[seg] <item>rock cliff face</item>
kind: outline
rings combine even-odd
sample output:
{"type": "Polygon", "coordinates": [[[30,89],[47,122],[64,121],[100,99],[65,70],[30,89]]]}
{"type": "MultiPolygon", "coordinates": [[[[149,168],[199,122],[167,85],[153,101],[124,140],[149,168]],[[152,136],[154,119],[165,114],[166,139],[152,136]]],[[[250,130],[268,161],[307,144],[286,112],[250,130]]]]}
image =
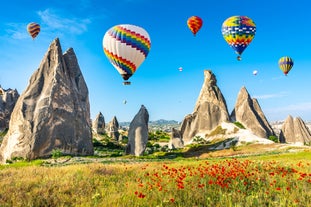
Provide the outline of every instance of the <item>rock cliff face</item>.
{"type": "Polygon", "coordinates": [[[195,135],[201,132],[212,130],[223,122],[229,121],[229,116],[227,108],[226,102],[220,90],[217,85],[217,81],[215,75],[209,70],[204,70],[204,82],[200,93],[195,106],[194,111],[192,114],[186,116],[183,121],[181,125],[181,132],[183,140],[186,143],[192,140],[195,135]]]}
{"type": "Polygon", "coordinates": [[[129,154],[136,155],[134,156],[139,156],[143,155],[144,151],[145,151],[148,140],[148,130],[149,114],[146,108],[142,105],[139,111],[131,122],[129,127],[128,136],[128,143],[126,149],[126,153],[129,154]]]}
{"type": "Polygon", "coordinates": [[[262,111],[257,99],[254,98],[252,99],[249,94],[246,88],[242,87],[238,95],[234,110],[231,114],[231,117],[232,121],[237,121],[241,123],[244,127],[252,131],[256,136],[264,138],[268,138],[269,136],[274,135],[274,131],[273,130],[262,111]]]}
{"type": "Polygon", "coordinates": [[[113,139],[117,141],[119,140],[119,138],[120,134],[118,130],[119,130],[119,124],[117,119],[115,115],[111,121],[110,123],[109,121],[108,128],[108,136],[109,136],[113,139]]]}
{"type": "Polygon", "coordinates": [[[15,88],[15,90],[9,89],[6,90],[4,89],[0,86],[0,132],[6,129],[8,130],[10,117],[15,105],[18,98],[19,98],[19,94],[15,88]]]}
{"type": "Polygon", "coordinates": [[[63,55],[60,43],[58,38],[52,42],[39,67],[33,74],[26,89],[19,98],[12,113],[8,132],[4,139],[0,148],[0,160],[4,162],[15,157],[20,157],[31,160],[36,158],[50,156],[53,149],[59,149],[63,154],[78,155],[93,155],[93,150],[91,129],[90,110],[88,94],[88,89],[79,67],[76,56],[72,48],[68,49],[63,55]]]}
{"type": "Polygon", "coordinates": [[[172,128],[170,140],[168,144],[168,148],[170,149],[174,149],[183,148],[184,146],[184,145],[181,134],[180,135],[180,131],[174,128],[172,128]]]}
{"type": "Polygon", "coordinates": [[[290,143],[303,145],[306,144],[311,144],[311,133],[310,131],[303,120],[299,117],[293,118],[293,117],[289,115],[283,124],[282,127],[279,138],[281,143],[290,143]]]}
{"type": "Polygon", "coordinates": [[[103,115],[100,111],[99,114],[98,114],[93,122],[93,126],[92,127],[94,132],[98,134],[102,134],[105,133],[105,120],[103,115]]]}

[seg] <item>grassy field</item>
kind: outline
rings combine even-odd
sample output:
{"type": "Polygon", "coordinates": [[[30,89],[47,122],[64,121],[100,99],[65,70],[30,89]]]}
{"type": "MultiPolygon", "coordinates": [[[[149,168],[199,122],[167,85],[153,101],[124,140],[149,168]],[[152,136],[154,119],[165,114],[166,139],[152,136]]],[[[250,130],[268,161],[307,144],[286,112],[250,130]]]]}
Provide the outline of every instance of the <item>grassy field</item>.
{"type": "MultiPolygon", "coordinates": [[[[277,153],[265,153],[261,155],[252,155],[241,157],[220,157],[213,156],[201,158],[180,158],[159,160],[128,158],[114,158],[116,161],[106,158],[97,159],[91,158],[85,158],[84,160],[90,159],[90,163],[85,164],[73,163],[69,165],[54,165],[48,164],[47,160],[38,160],[30,162],[17,162],[7,165],[0,165],[0,206],[106,206],[118,206],[122,207],[143,206],[202,206],[225,207],[234,206],[238,207],[255,206],[279,207],[298,206],[306,207],[311,205],[311,150],[305,150],[297,152],[277,153]]],[[[67,158],[57,158],[59,163],[67,158]]]]}

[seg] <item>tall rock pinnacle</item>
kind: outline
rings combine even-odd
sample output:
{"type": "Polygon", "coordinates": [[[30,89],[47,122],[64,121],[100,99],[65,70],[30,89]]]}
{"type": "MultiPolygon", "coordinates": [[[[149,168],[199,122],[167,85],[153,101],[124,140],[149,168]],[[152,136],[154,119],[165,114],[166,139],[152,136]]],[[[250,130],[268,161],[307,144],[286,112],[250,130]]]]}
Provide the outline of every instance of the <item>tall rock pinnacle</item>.
{"type": "Polygon", "coordinates": [[[0,161],[4,162],[15,157],[21,157],[27,159],[33,159],[50,156],[54,149],[59,149],[63,154],[78,155],[89,155],[93,154],[90,113],[90,108],[88,94],[88,89],[80,70],[76,56],[72,48],[68,49],[63,55],[60,43],[57,37],[51,44],[42,61],[39,67],[33,74],[26,89],[19,98],[12,113],[8,132],[4,139],[0,149],[0,161]]]}
{"type": "Polygon", "coordinates": [[[186,116],[182,123],[181,127],[181,131],[182,137],[184,142],[188,142],[197,134],[201,132],[208,131],[213,129],[222,123],[222,122],[229,121],[229,116],[227,108],[226,102],[220,90],[217,85],[217,81],[215,76],[211,70],[204,70],[204,82],[200,93],[195,106],[194,111],[192,114],[186,116]]]}

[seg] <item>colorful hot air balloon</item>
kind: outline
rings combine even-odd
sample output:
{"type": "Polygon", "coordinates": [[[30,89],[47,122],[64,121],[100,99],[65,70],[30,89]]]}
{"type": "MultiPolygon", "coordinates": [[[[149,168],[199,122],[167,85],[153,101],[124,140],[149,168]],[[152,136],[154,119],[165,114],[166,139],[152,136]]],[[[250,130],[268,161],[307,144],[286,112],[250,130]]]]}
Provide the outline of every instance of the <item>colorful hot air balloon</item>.
{"type": "Polygon", "coordinates": [[[294,64],[293,59],[291,57],[285,56],[283,57],[281,57],[278,62],[280,68],[286,76],[288,73],[292,68],[294,64]]]}
{"type": "Polygon", "coordinates": [[[188,18],[187,23],[188,26],[191,31],[194,35],[195,36],[198,31],[199,31],[203,24],[203,22],[201,18],[197,16],[190,16],[192,17],[188,18]]]}
{"type": "Polygon", "coordinates": [[[184,70],[182,69],[184,68],[180,67],[177,69],[181,72],[184,70]]]}
{"type": "Polygon", "coordinates": [[[243,52],[249,44],[250,44],[254,37],[256,32],[256,26],[252,19],[246,16],[232,16],[225,20],[222,25],[222,34],[225,40],[234,50],[238,55],[237,59],[241,61],[241,56],[243,52]]]}
{"type": "Polygon", "coordinates": [[[40,25],[38,23],[32,22],[27,25],[27,30],[30,35],[33,39],[36,38],[37,34],[38,35],[40,31],[40,25]]]}
{"type": "Polygon", "coordinates": [[[258,71],[256,70],[254,70],[253,73],[253,75],[257,75],[258,71]]]}
{"type": "Polygon", "coordinates": [[[103,38],[103,46],[104,52],[108,59],[111,63],[124,79],[124,84],[129,86],[130,82],[126,80],[128,80],[136,71],[139,66],[140,66],[147,56],[149,52],[151,45],[151,41],[148,33],[142,28],[134,25],[126,24],[117,25],[109,29],[105,34],[103,38]]]}

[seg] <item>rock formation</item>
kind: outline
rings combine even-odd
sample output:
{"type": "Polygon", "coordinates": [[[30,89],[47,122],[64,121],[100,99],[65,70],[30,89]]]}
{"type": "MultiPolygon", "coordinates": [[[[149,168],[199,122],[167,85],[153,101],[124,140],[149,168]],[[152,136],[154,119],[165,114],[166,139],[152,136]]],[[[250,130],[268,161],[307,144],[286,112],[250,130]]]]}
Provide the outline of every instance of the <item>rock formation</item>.
{"type": "Polygon", "coordinates": [[[60,43],[58,38],[52,42],[39,67],[33,74],[26,89],[21,95],[17,101],[11,116],[9,130],[4,139],[0,148],[0,160],[4,162],[15,157],[20,157],[31,160],[37,158],[50,156],[54,149],[59,149],[63,154],[78,155],[92,155],[93,151],[89,101],[88,94],[88,89],[80,70],[76,56],[72,48],[68,49],[63,55],[60,43]]]}
{"type": "Polygon", "coordinates": [[[109,122],[108,127],[108,136],[109,136],[113,139],[117,141],[119,140],[119,138],[120,134],[118,130],[119,130],[119,124],[115,115],[112,120],[109,122]]]}
{"type": "Polygon", "coordinates": [[[168,146],[169,149],[174,149],[183,148],[184,146],[184,145],[180,131],[174,128],[172,128],[171,132],[171,136],[168,146]]]}
{"type": "Polygon", "coordinates": [[[244,127],[252,131],[256,136],[264,138],[268,138],[269,136],[274,135],[274,131],[273,130],[262,111],[257,99],[254,98],[252,99],[249,94],[246,88],[242,87],[238,95],[234,110],[231,114],[231,117],[232,121],[236,121],[241,123],[244,127]]]}
{"type": "Polygon", "coordinates": [[[143,155],[144,151],[145,151],[148,140],[148,128],[149,114],[146,108],[142,105],[139,111],[131,122],[129,127],[128,136],[128,143],[126,149],[126,154],[133,154],[131,155],[139,156],[143,155]]]}
{"type": "Polygon", "coordinates": [[[6,130],[7,128],[8,130],[10,117],[15,105],[18,98],[19,98],[19,94],[15,88],[15,90],[11,89],[6,89],[8,90],[3,89],[0,85],[0,132],[6,130]]]}
{"type": "Polygon", "coordinates": [[[97,134],[104,134],[105,132],[105,120],[103,115],[100,111],[99,114],[98,114],[93,122],[93,127],[92,125],[93,131],[97,134]]]}
{"type": "Polygon", "coordinates": [[[293,118],[293,117],[289,115],[283,124],[282,127],[279,138],[281,143],[290,143],[303,145],[306,144],[311,144],[311,133],[310,131],[303,120],[299,117],[293,118]]]}
{"type": "Polygon", "coordinates": [[[227,108],[226,102],[220,90],[217,85],[217,81],[215,75],[209,70],[204,70],[204,82],[199,96],[196,103],[193,113],[185,117],[181,125],[181,132],[183,140],[186,143],[192,140],[193,137],[202,132],[209,131],[213,129],[223,122],[229,121],[229,116],[227,108]]]}

